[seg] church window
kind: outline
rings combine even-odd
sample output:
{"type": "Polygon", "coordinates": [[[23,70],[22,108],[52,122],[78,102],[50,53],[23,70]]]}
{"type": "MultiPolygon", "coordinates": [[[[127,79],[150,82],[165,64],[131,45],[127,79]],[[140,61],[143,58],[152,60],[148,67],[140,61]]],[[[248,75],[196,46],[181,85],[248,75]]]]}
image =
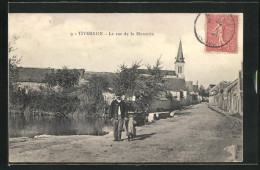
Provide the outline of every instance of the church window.
{"type": "Polygon", "coordinates": [[[178,66],[178,73],[182,73],[182,67],[180,66],[178,66]]]}

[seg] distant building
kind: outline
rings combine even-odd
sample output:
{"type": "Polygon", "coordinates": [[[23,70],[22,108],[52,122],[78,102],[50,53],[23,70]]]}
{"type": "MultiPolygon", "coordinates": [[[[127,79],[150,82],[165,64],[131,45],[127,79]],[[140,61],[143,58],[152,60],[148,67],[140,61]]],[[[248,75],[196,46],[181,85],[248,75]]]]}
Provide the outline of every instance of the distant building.
{"type": "Polygon", "coordinates": [[[221,82],[209,90],[209,96],[213,96],[217,94],[223,93],[223,89],[228,86],[229,83],[227,81],[223,81],[221,82]]]}
{"type": "Polygon", "coordinates": [[[208,88],[208,90],[209,90],[216,86],[215,84],[210,84],[208,88]]]}
{"type": "Polygon", "coordinates": [[[179,47],[175,63],[175,71],[177,75],[178,78],[182,78],[185,79],[185,72],[184,67],[185,69],[184,65],[185,67],[184,56],[183,58],[182,44],[180,40],[179,47]]]}
{"type": "MultiPolygon", "coordinates": [[[[198,95],[198,82],[197,85],[193,85],[193,81],[185,81],[185,63],[182,48],[182,42],[180,41],[178,50],[175,62],[175,66],[174,71],[168,70],[162,70],[162,73],[166,75],[164,76],[165,84],[165,90],[171,94],[174,99],[173,101],[169,101],[166,97],[166,92],[164,93],[160,93],[159,98],[161,100],[154,100],[149,109],[150,112],[154,111],[172,109],[179,109],[182,105],[186,105],[198,103],[199,102],[198,95]]],[[[144,75],[148,74],[148,70],[141,70],[144,75]]]]}
{"type": "MultiPolygon", "coordinates": [[[[164,76],[164,78],[178,78],[185,79],[185,74],[184,69],[185,63],[183,55],[182,46],[182,45],[181,41],[180,41],[178,50],[177,55],[175,58],[174,69],[176,70],[161,70],[161,72],[164,76]]],[[[148,70],[146,69],[139,69],[140,73],[140,74],[147,75],[149,74],[148,70]]]]}
{"type": "MultiPolygon", "coordinates": [[[[21,82],[31,82],[40,83],[44,83],[44,79],[46,74],[49,74],[53,72],[55,72],[59,69],[49,68],[35,68],[23,67],[19,67],[19,77],[18,81],[21,82]]],[[[69,69],[71,70],[75,70],[79,71],[80,74],[80,78],[83,78],[85,71],[84,69],[69,69]]]]}
{"type": "MultiPolygon", "coordinates": [[[[175,58],[175,70],[161,70],[161,72],[164,76],[163,78],[165,82],[165,86],[166,88],[165,90],[171,93],[173,97],[180,101],[182,97],[183,98],[186,98],[187,96],[187,90],[185,80],[184,67],[185,63],[183,55],[182,46],[182,44],[180,40],[177,56],[175,58]]],[[[148,69],[139,69],[140,74],[149,76],[149,73],[148,69]]],[[[160,99],[163,100],[167,100],[166,95],[166,93],[161,93],[160,95],[160,99]]]]}
{"type": "Polygon", "coordinates": [[[193,85],[192,88],[192,93],[193,91],[196,95],[197,93],[198,95],[199,89],[198,85],[193,85]]]}
{"type": "MultiPolygon", "coordinates": [[[[164,78],[177,78],[177,75],[175,71],[169,70],[161,70],[161,72],[164,76],[164,78]]],[[[142,75],[148,75],[149,73],[148,69],[138,69],[139,73],[142,75]]]]}
{"type": "Polygon", "coordinates": [[[192,92],[193,90],[193,82],[191,81],[186,81],[186,87],[189,92],[192,92]]]}
{"type": "Polygon", "coordinates": [[[29,82],[40,83],[44,83],[44,79],[46,74],[49,74],[55,71],[54,70],[53,68],[33,68],[23,67],[19,67],[19,77],[18,81],[21,82],[29,82]]]}
{"type": "Polygon", "coordinates": [[[223,93],[223,97],[224,103],[223,101],[222,109],[226,111],[226,112],[233,113],[238,113],[239,111],[239,107],[240,103],[238,99],[239,95],[238,86],[238,79],[236,79],[236,80],[232,82],[224,89],[223,93]]]}
{"type": "MultiPolygon", "coordinates": [[[[19,86],[23,88],[27,88],[31,89],[38,90],[40,86],[44,86],[45,85],[44,78],[45,80],[45,75],[48,74],[53,73],[51,72],[55,72],[59,69],[49,68],[36,68],[24,67],[20,67],[18,68],[19,72],[19,76],[18,81],[20,85],[19,86]]],[[[79,71],[80,75],[80,79],[84,77],[85,70],[83,69],[76,69],[75,70],[79,71]]],[[[70,69],[70,70],[74,70],[74,69],[70,69]]]]}
{"type": "Polygon", "coordinates": [[[216,106],[226,112],[230,114],[240,114],[242,117],[243,113],[243,70],[242,68],[240,72],[239,70],[238,78],[232,82],[222,82],[213,87],[209,92],[209,104],[212,106],[216,106]]]}
{"type": "Polygon", "coordinates": [[[186,98],[187,94],[187,90],[186,88],[185,81],[184,79],[174,78],[165,78],[164,81],[165,79],[165,84],[166,90],[172,94],[172,96],[177,98],[177,100],[181,100],[181,97],[186,98]]]}

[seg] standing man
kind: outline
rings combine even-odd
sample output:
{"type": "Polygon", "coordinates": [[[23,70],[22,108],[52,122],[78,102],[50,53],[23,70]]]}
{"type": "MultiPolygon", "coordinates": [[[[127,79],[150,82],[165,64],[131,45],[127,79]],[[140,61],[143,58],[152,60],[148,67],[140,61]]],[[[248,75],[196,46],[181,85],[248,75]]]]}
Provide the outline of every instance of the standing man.
{"type": "Polygon", "coordinates": [[[121,136],[121,134],[123,126],[124,121],[125,117],[126,119],[128,118],[126,108],[126,103],[121,99],[121,95],[117,95],[115,99],[115,100],[112,101],[110,109],[110,117],[113,123],[114,139],[114,141],[122,141],[121,136]]]}

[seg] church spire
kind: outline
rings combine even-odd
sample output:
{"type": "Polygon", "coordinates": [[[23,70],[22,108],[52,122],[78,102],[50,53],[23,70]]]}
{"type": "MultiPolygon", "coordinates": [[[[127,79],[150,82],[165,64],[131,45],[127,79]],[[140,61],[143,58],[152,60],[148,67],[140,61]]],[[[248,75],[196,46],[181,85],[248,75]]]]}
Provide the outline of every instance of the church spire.
{"type": "Polygon", "coordinates": [[[176,59],[175,63],[178,62],[186,63],[184,61],[182,47],[182,43],[180,39],[179,47],[176,59]]]}

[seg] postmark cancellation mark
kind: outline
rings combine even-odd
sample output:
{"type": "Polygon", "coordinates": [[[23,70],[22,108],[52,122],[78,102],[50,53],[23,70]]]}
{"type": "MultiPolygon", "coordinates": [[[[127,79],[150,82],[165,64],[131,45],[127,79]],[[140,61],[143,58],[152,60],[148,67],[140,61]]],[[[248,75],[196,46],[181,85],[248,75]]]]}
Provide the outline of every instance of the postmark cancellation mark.
{"type": "Polygon", "coordinates": [[[206,48],[206,52],[222,52],[233,53],[237,53],[237,48],[238,40],[237,36],[238,22],[238,16],[236,15],[222,14],[206,14],[206,40],[207,44],[205,48],[206,48]]]}

